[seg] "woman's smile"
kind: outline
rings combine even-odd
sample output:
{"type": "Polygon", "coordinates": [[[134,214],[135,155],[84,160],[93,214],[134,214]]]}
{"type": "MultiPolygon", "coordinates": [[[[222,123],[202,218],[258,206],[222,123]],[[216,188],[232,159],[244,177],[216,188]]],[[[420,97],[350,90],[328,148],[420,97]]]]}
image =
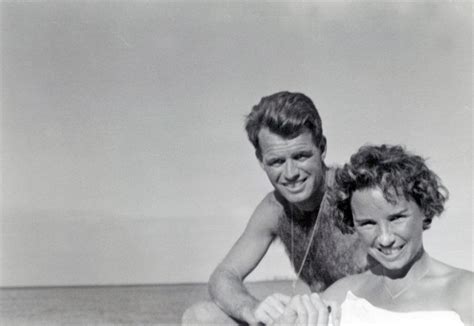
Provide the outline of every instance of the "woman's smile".
{"type": "Polygon", "coordinates": [[[409,265],[417,256],[421,249],[423,251],[422,239],[424,215],[414,201],[405,199],[404,197],[396,197],[394,201],[388,202],[381,189],[376,187],[358,190],[354,192],[351,201],[355,229],[368,248],[369,254],[386,268],[397,270],[409,265]]]}

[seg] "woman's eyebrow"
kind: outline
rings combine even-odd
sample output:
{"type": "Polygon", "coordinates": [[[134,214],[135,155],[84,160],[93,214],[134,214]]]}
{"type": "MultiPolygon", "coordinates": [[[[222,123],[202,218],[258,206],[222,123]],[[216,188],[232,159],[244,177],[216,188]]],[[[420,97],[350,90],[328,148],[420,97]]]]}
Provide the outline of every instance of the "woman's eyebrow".
{"type": "Polygon", "coordinates": [[[354,217],[354,222],[361,223],[371,221],[373,221],[373,219],[364,217],[362,218],[360,218],[354,217]]]}
{"type": "Polygon", "coordinates": [[[408,210],[406,209],[408,208],[405,208],[395,213],[390,214],[389,217],[395,217],[397,216],[406,214],[408,210]]]}

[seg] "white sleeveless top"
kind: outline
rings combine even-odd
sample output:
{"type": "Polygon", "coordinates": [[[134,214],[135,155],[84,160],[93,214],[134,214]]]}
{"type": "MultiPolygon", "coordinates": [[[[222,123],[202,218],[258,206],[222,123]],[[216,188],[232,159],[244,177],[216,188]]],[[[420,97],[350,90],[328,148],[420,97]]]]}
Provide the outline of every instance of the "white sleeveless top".
{"type": "Polygon", "coordinates": [[[386,326],[425,326],[465,326],[459,315],[453,311],[424,311],[402,312],[395,312],[380,308],[373,305],[365,299],[357,297],[350,291],[346,294],[346,298],[341,307],[341,321],[340,326],[377,326],[381,325],[386,326]]]}

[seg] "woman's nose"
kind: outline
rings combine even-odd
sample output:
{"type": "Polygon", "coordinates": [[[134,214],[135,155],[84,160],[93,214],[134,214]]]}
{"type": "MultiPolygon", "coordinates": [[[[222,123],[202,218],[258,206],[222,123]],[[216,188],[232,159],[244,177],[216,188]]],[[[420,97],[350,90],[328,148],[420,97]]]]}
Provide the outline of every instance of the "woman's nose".
{"type": "Polygon", "coordinates": [[[381,225],[380,227],[379,225],[377,240],[380,245],[384,247],[388,247],[392,245],[395,241],[395,237],[389,225],[381,225]]]}

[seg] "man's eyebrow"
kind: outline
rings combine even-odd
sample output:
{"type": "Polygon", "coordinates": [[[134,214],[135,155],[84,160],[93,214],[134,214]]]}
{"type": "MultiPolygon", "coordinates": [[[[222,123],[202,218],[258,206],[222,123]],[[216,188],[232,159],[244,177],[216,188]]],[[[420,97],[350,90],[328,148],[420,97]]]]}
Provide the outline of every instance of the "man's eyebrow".
{"type": "Polygon", "coordinates": [[[281,158],[281,156],[270,156],[266,158],[267,163],[268,162],[271,161],[280,160],[281,158]]]}
{"type": "Polygon", "coordinates": [[[295,155],[302,154],[312,154],[312,151],[309,149],[303,149],[295,151],[294,155],[295,153],[295,155]]]}

